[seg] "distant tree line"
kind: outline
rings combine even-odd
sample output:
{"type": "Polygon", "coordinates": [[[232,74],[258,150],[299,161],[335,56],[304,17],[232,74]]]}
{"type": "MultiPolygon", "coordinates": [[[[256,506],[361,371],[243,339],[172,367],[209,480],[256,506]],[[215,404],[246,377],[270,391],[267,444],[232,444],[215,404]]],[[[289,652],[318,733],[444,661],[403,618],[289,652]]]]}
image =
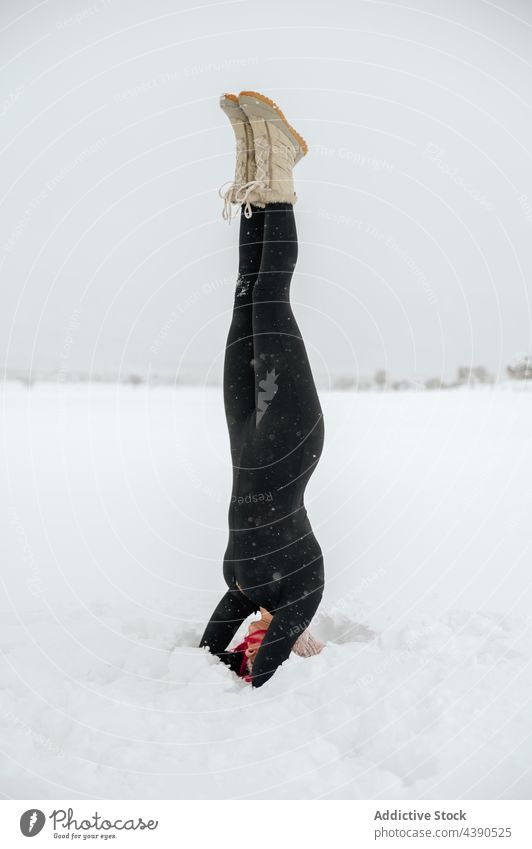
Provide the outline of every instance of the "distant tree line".
{"type": "MultiPolygon", "coordinates": [[[[489,385],[495,383],[495,379],[483,365],[458,367],[455,380],[447,381],[438,376],[420,380],[399,379],[393,380],[385,369],[378,369],[370,379],[347,375],[338,376],[332,380],[332,388],[338,390],[377,391],[437,390],[454,388],[464,386],[489,385]]],[[[29,387],[38,382],[76,383],[80,382],[123,383],[136,387],[144,384],[155,385],[188,385],[217,386],[220,382],[217,375],[211,375],[208,380],[198,379],[197,375],[181,373],[174,376],[151,374],[147,376],[132,372],[127,372],[103,374],[79,372],[43,372],[24,370],[5,370],[4,379],[18,381],[29,387]]],[[[532,381],[532,353],[522,353],[514,356],[506,368],[508,377],[517,381],[532,381]]],[[[323,385],[330,386],[330,382],[324,380],[323,385]]]]}
{"type": "Polygon", "coordinates": [[[524,353],[516,355],[507,367],[507,372],[510,378],[517,380],[532,380],[532,354],[524,353]]]}
{"type": "MultiPolygon", "coordinates": [[[[405,379],[393,380],[385,369],[378,369],[374,374],[372,379],[357,378],[353,376],[341,376],[334,380],[332,388],[343,390],[367,390],[376,389],[380,391],[429,390],[449,389],[464,386],[489,385],[496,383],[493,375],[482,365],[475,366],[461,366],[457,368],[455,380],[446,381],[441,377],[432,377],[422,380],[411,380],[405,379]]],[[[532,354],[517,354],[508,365],[506,369],[508,376],[515,380],[532,380],[532,354]]]]}
{"type": "Polygon", "coordinates": [[[385,369],[380,369],[375,372],[372,379],[359,379],[349,376],[342,376],[333,381],[333,388],[344,390],[354,389],[361,390],[367,390],[376,389],[380,391],[429,390],[452,388],[464,385],[491,384],[495,381],[484,366],[476,366],[474,367],[461,367],[457,369],[456,379],[449,382],[444,381],[441,377],[433,377],[423,380],[415,380],[403,379],[393,380],[385,369]]]}

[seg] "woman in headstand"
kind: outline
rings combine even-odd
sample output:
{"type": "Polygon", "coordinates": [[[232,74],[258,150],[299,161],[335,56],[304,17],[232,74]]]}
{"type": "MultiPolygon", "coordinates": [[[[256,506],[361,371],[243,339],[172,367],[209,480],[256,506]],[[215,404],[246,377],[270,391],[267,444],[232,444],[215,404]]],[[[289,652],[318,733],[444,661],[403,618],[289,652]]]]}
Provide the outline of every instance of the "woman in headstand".
{"type": "Polygon", "coordinates": [[[229,516],[229,539],[222,569],[228,589],[214,611],[200,643],[241,674],[242,653],[225,651],[238,628],[248,616],[261,609],[261,642],[246,654],[253,659],[247,670],[253,687],[264,684],[301,641],[321,601],[324,584],[323,554],[314,535],[304,505],[304,490],[320,457],[324,438],[323,416],[305,346],[288,298],[298,247],[293,205],[296,200],[291,169],[307,152],[307,145],[272,101],[257,92],[243,92],[239,95],[223,95],[219,104],[230,119],[237,139],[237,163],[235,179],[225,194],[224,217],[231,219],[232,203],[241,205],[238,278],[224,364],[224,401],[232,454],[233,484],[229,516]]]}

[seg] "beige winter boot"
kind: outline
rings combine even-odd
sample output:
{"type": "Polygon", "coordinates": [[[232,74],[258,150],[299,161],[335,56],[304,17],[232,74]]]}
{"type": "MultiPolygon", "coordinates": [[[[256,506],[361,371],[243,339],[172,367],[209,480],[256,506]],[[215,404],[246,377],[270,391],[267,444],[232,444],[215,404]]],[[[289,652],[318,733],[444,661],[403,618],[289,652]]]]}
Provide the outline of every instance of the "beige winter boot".
{"type": "Polygon", "coordinates": [[[308,151],[307,143],[288,122],[280,109],[272,100],[257,92],[243,90],[238,97],[238,103],[250,122],[253,133],[256,169],[254,179],[250,181],[237,192],[238,201],[245,203],[249,201],[256,205],[284,202],[294,204],[297,198],[294,191],[293,176],[293,167],[308,151]]]}
{"type": "Polygon", "coordinates": [[[224,199],[223,219],[230,221],[233,216],[232,205],[241,203],[238,196],[240,192],[249,189],[249,195],[246,199],[250,218],[251,212],[249,204],[265,205],[260,203],[258,193],[250,184],[255,178],[255,159],[253,133],[250,123],[246,115],[239,105],[238,98],[235,94],[225,93],[220,98],[220,106],[230,120],[236,139],[236,164],[234,180],[223,185],[219,191],[220,196],[224,199]]]}

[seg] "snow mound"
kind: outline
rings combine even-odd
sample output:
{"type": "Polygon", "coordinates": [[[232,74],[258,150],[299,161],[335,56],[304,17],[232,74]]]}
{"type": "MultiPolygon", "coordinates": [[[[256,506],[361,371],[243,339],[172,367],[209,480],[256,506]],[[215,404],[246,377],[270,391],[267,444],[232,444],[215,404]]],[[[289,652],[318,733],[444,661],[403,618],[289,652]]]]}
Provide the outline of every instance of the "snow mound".
{"type": "Polygon", "coordinates": [[[51,615],[40,614],[2,628],[3,645],[0,727],[4,751],[3,792],[12,797],[175,798],[525,798],[530,796],[532,751],[528,720],[530,695],[529,667],[532,655],[530,621],[457,610],[438,620],[418,618],[400,628],[377,633],[333,606],[317,616],[314,631],[329,640],[321,655],[308,659],[292,656],[265,687],[254,691],[204,650],[196,648],[201,628],[188,622],[171,626],[145,615],[132,617],[100,602],[97,611],[84,609],[51,615]]]}

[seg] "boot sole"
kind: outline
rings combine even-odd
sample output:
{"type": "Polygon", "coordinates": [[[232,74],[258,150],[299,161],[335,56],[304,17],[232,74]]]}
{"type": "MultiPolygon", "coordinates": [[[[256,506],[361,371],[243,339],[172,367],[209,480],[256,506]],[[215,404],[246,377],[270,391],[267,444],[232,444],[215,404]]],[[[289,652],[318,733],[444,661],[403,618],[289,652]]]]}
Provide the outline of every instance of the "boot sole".
{"type": "Polygon", "coordinates": [[[296,151],[295,163],[296,163],[308,153],[308,144],[303,138],[287,120],[279,106],[272,100],[266,96],[258,92],[252,91],[242,91],[238,97],[238,102],[240,106],[249,105],[253,106],[253,111],[265,120],[275,121],[291,141],[296,151]]]}
{"type": "Polygon", "coordinates": [[[220,96],[219,101],[220,107],[229,118],[231,112],[234,117],[238,117],[241,122],[244,123],[248,120],[244,112],[239,104],[237,95],[225,93],[220,96]]]}

